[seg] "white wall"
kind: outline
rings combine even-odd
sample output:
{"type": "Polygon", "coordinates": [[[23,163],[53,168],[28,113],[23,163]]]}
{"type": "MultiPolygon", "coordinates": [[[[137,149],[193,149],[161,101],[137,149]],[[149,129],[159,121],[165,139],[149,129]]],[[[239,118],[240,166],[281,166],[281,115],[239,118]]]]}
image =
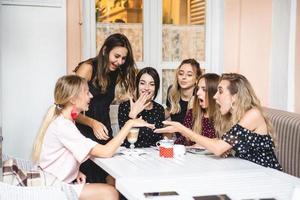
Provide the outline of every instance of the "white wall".
{"type": "Polygon", "coordinates": [[[2,97],[2,121],[4,141],[3,142],[3,152],[18,157],[27,158],[30,156],[33,142],[43,117],[47,109],[53,102],[53,91],[55,82],[58,78],[66,73],[66,0],[54,1],[55,5],[51,7],[51,4],[38,6],[26,5],[9,5],[3,4],[1,7],[1,45],[2,57],[1,61],[2,71],[1,75],[2,97]]]}

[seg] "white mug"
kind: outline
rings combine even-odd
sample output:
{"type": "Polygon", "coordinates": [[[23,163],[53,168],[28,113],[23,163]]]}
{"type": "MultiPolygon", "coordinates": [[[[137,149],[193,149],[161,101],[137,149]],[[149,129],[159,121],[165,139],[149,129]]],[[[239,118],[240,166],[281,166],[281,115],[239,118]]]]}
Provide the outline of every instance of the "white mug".
{"type": "Polygon", "coordinates": [[[174,153],[173,152],[173,147],[174,141],[172,140],[161,140],[157,142],[156,141],[156,145],[159,149],[159,153],[160,157],[169,158],[173,158],[174,153]]]}
{"type": "Polygon", "coordinates": [[[181,156],[185,155],[186,151],[186,147],[184,145],[178,144],[176,144],[173,146],[174,156],[181,156]]]}
{"type": "Polygon", "coordinates": [[[156,142],[156,146],[159,147],[172,148],[174,143],[174,140],[162,139],[164,140],[158,140],[160,141],[156,142]]]}

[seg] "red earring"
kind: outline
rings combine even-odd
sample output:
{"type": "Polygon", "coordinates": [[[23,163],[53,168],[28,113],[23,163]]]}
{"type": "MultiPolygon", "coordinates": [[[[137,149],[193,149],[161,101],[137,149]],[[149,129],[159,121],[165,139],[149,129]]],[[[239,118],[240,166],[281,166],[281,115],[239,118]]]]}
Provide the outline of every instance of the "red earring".
{"type": "Polygon", "coordinates": [[[74,121],[78,116],[79,114],[75,105],[74,105],[71,111],[71,117],[74,121]]]}

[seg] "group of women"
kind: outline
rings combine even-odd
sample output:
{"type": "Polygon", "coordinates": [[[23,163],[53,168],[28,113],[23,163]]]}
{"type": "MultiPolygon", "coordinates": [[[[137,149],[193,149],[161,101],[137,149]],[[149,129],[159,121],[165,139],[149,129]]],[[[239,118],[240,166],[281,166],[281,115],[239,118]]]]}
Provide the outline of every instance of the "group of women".
{"type": "Polygon", "coordinates": [[[69,183],[77,182],[74,187],[80,199],[119,199],[118,194],[114,187],[106,183],[114,184],[112,178],[90,160],[89,156],[104,157],[111,157],[120,145],[129,146],[126,137],[131,127],[140,127],[140,130],[136,147],[147,147],[152,146],[164,136],[175,138],[178,144],[201,146],[207,149],[216,155],[225,157],[231,155],[254,162],[263,166],[282,170],[274,153],[275,146],[273,140],[271,125],[262,110],[260,103],[247,79],[242,75],[234,73],[227,73],[220,76],[213,73],[207,73],[203,74],[197,61],[193,59],[187,59],[182,62],[176,71],[174,83],[169,87],[166,102],[166,108],[155,101],[160,85],[159,75],[155,69],[151,67],[142,68],[139,72],[136,68],[130,43],[125,35],[116,33],[108,37],[96,57],[79,63],[75,70],[76,75],[69,75],[61,77],[56,84],[54,94],[54,105],[50,107],[42,125],[34,147],[33,158],[43,170],[56,176],[62,181],[69,183]],[[120,130],[113,138],[109,114],[109,106],[115,98],[117,90],[123,100],[120,104],[118,115],[120,130]],[[68,170],[61,170],[61,164],[68,165],[68,170]]]}

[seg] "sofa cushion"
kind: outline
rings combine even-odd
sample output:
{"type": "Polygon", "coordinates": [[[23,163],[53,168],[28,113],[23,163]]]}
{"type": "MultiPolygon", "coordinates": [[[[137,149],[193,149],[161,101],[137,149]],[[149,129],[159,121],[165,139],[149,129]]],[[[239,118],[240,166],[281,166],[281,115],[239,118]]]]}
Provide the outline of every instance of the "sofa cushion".
{"type": "Polygon", "coordinates": [[[278,159],[283,168],[283,171],[287,173],[295,176],[300,177],[300,115],[298,114],[284,111],[267,108],[264,109],[273,126],[275,132],[277,144],[276,153],[278,159]]]}

